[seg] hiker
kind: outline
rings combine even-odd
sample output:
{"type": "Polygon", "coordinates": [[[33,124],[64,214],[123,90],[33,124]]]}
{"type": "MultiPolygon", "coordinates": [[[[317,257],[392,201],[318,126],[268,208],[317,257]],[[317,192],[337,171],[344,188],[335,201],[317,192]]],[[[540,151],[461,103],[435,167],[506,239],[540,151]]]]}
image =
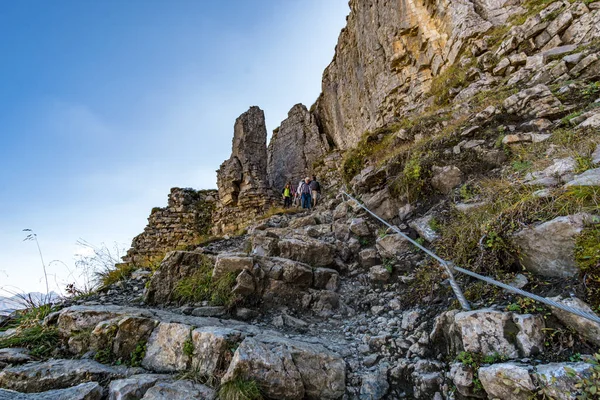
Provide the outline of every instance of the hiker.
{"type": "Polygon", "coordinates": [[[301,202],[302,208],[310,209],[311,207],[311,197],[310,178],[306,177],[299,187],[298,191],[301,196],[301,202]]]}
{"type": "Polygon", "coordinates": [[[320,184],[317,180],[316,176],[313,176],[311,181],[310,184],[313,207],[316,207],[318,199],[320,198],[320,184]]]}
{"type": "Polygon", "coordinates": [[[304,183],[304,181],[302,178],[299,182],[295,192],[295,203],[297,207],[300,206],[301,206],[301,194],[300,189],[304,183]]]}
{"type": "Polygon", "coordinates": [[[291,206],[292,200],[292,195],[291,182],[288,182],[282,191],[282,195],[284,200],[284,208],[288,208],[291,206]]]}

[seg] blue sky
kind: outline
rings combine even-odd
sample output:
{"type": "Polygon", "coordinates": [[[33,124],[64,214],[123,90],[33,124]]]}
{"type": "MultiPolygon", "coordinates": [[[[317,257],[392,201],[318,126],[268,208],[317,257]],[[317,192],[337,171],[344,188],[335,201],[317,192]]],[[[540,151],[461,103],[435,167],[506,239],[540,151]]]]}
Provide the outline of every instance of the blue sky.
{"type": "Polygon", "coordinates": [[[0,88],[0,289],[31,291],[44,289],[39,258],[33,242],[23,242],[25,227],[36,231],[46,262],[60,260],[49,265],[53,287],[73,280],[63,263],[72,269],[77,240],[128,247],[133,236],[142,231],[151,207],[165,205],[169,187],[216,188],[216,169],[230,154],[234,119],[253,104],[265,109],[268,131],[278,126],[292,106],[300,101],[310,107],[319,94],[322,71],[332,59],[337,38],[349,11],[346,0],[272,0],[256,1],[162,0],[44,1],[22,0],[0,4],[0,88]]]}

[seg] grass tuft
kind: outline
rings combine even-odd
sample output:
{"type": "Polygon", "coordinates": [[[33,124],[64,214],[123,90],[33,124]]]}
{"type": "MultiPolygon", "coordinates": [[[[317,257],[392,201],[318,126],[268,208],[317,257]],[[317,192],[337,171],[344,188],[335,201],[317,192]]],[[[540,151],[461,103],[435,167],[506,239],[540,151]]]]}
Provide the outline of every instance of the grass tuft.
{"type": "Polygon", "coordinates": [[[264,399],[257,383],[253,380],[248,380],[237,378],[221,385],[219,392],[219,398],[222,400],[260,400],[264,399]]]}

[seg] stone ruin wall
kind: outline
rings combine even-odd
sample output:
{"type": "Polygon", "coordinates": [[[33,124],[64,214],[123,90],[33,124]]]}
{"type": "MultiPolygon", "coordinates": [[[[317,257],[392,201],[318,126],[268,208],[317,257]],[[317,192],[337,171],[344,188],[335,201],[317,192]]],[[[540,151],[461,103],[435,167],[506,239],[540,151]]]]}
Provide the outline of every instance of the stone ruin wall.
{"type": "Polygon", "coordinates": [[[162,257],[166,252],[198,244],[199,240],[209,235],[212,227],[212,218],[218,196],[217,190],[196,190],[188,188],[172,188],[168,197],[168,207],[157,207],[152,210],[148,219],[148,223],[143,232],[134,238],[131,246],[123,260],[127,262],[132,262],[144,265],[152,261],[157,257],[162,257]]]}

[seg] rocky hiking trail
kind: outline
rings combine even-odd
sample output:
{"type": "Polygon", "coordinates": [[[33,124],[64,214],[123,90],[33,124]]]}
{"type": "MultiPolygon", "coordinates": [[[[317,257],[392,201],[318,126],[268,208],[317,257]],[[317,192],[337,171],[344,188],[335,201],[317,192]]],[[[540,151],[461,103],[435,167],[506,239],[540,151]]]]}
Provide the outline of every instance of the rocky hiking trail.
{"type": "MultiPolygon", "coordinates": [[[[443,311],[443,306],[407,308],[403,292],[409,289],[407,272],[423,259],[395,234],[386,234],[354,204],[336,199],[309,213],[277,215],[251,227],[245,237],[218,241],[192,251],[177,251],[168,255],[151,278],[146,271],[136,271],[130,279],[48,315],[43,324],[56,327],[64,347],[55,352],[76,358],[34,361],[25,349],[0,350],[0,362],[10,364],[0,374],[0,398],[51,399],[142,398],[146,399],[217,398],[219,386],[222,398],[228,398],[226,388],[256,384],[267,399],[405,398],[442,398],[440,393],[449,393],[449,378],[460,393],[475,390],[468,364],[448,362],[447,355],[463,352],[516,361],[480,367],[477,378],[488,393],[512,393],[516,387],[534,388],[532,378],[541,379],[525,362],[539,354],[544,345],[542,316],[508,312],[498,307],[467,312],[443,311]],[[182,270],[196,267],[208,257],[214,261],[212,276],[234,272],[237,279],[233,291],[255,306],[240,305],[229,309],[201,304],[180,306],[170,300],[174,284],[182,270]],[[356,260],[347,264],[340,257],[356,260]]],[[[553,388],[570,385],[570,378],[562,372],[565,365],[582,374],[593,368],[588,363],[542,363],[534,368],[546,371],[553,388]]]]}
{"type": "Polygon", "coordinates": [[[167,206],[153,208],[144,231],[135,238],[123,262],[114,267],[111,281],[95,292],[0,319],[0,399],[7,399],[361,399],[436,399],[567,400],[600,398],[600,324],[461,275],[456,278],[473,310],[461,311],[443,269],[406,240],[367,215],[356,203],[339,196],[343,189],[414,240],[461,267],[589,313],[600,311],[600,1],[453,2],[431,3],[350,0],[351,11],[331,63],[323,74],[323,91],[313,107],[294,106],[268,144],[264,112],[254,105],[236,120],[231,155],[217,171],[218,191],[172,188],[167,206]],[[325,191],[322,203],[312,211],[278,209],[279,184],[315,172],[325,191]]]}

